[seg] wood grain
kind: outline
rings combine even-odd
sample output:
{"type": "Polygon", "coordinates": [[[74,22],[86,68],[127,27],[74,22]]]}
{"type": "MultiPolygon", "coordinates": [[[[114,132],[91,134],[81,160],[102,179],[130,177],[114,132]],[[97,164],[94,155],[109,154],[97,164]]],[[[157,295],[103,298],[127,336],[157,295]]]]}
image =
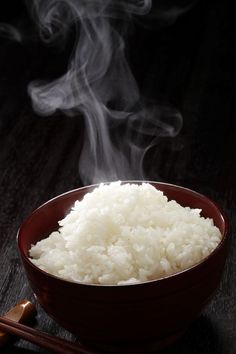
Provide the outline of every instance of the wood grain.
{"type": "Polygon", "coordinates": [[[99,353],[91,350],[88,350],[80,345],[80,343],[71,342],[64,339],[58,338],[60,337],[50,335],[46,333],[35,329],[4,317],[0,317],[0,329],[8,333],[28,341],[55,353],[64,354],[72,354],[76,353],[81,354],[97,354],[99,353]]]}

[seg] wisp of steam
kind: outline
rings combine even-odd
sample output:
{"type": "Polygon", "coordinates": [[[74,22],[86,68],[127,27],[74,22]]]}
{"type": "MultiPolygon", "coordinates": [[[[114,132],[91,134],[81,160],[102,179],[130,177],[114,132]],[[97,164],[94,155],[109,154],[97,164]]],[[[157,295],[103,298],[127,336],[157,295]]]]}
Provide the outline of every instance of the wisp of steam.
{"type": "Polygon", "coordinates": [[[155,144],[157,138],[161,136],[176,136],[183,125],[181,115],[173,108],[149,106],[144,104],[136,82],[126,59],[124,36],[133,17],[147,14],[151,9],[151,0],[33,0],[32,10],[38,24],[42,40],[49,43],[65,41],[72,25],[76,32],[74,48],[69,61],[67,73],[51,82],[33,81],[28,88],[34,109],[40,115],[50,115],[57,111],[61,111],[69,115],[77,115],[84,118],[85,124],[85,133],[83,146],[79,162],[79,173],[84,184],[95,183],[103,181],[134,179],[143,179],[143,160],[148,149],[155,144]]]}
{"type": "Polygon", "coordinates": [[[6,23],[0,23],[0,37],[6,38],[10,40],[18,42],[22,42],[22,36],[19,30],[14,26],[10,24],[6,23]]]}

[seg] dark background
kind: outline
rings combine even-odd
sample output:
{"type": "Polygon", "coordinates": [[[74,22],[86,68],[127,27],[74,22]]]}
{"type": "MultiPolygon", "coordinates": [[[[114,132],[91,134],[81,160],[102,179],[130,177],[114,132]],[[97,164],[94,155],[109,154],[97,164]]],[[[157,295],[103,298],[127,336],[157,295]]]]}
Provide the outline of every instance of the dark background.
{"type": "MultiPolygon", "coordinates": [[[[200,0],[195,2],[191,8],[176,19],[172,16],[169,20],[160,16],[154,20],[147,19],[142,24],[136,24],[129,39],[129,57],[133,71],[143,92],[150,97],[173,104],[179,109],[183,117],[183,128],[176,138],[160,138],[154,153],[146,160],[146,174],[149,179],[173,183],[194,189],[212,198],[220,205],[227,215],[230,227],[230,246],[225,272],[219,290],[204,312],[189,329],[183,338],[170,348],[163,351],[163,354],[185,354],[189,353],[216,354],[236,354],[236,242],[234,237],[236,204],[235,131],[236,74],[235,70],[236,56],[236,27],[235,14],[230,2],[221,0],[210,1],[200,0]]],[[[26,298],[35,301],[24,274],[19,258],[15,239],[17,230],[24,218],[34,209],[47,200],[65,191],[81,186],[78,168],[79,155],[83,137],[83,122],[81,117],[66,117],[61,114],[49,117],[39,117],[33,112],[27,92],[27,85],[32,79],[56,77],[65,71],[71,43],[63,51],[41,43],[34,25],[23,1],[0,1],[0,22],[9,23],[18,28],[21,35],[20,43],[2,33],[0,40],[0,240],[0,312],[3,313],[21,299],[26,298]]],[[[36,326],[50,333],[68,338],[74,338],[53,322],[39,307],[36,326]]],[[[30,344],[20,340],[0,351],[4,353],[38,353],[44,351],[30,344]]],[[[183,7],[184,1],[159,1],[160,13],[176,6],[183,7]]]]}

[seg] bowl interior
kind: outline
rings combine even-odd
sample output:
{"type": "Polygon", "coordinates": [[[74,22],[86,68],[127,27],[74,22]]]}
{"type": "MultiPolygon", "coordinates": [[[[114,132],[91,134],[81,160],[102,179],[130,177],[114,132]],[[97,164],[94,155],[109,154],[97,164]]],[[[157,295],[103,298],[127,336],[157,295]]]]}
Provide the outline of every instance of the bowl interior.
{"type": "MultiPolygon", "coordinates": [[[[18,244],[21,254],[24,258],[28,258],[28,252],[31,247],[31,245],[48,236],[53,231],[58,230],[58,221],[64,218],[65,216],[70,210],[76,200],[80,200],[88,192],[94,189],[95,186],[88,186],[71,191],[61,195],[47,202],[34,211],[23,223],[18,232],[18,244]]],[[[182,187],[169,184],[154,182],[150,182],[154,187],[164,192],[169,200],[173,199],[183,206],[202,209],[202,216],[211,218],[214,220],[214,224],[219,228],[223,236],[223,240],[226,234],[227,226],[225,218],[215,203],[205,196],[191,190],[182,187]]],[[[141,184],[142,181],[131,182],[141,184]]]]}

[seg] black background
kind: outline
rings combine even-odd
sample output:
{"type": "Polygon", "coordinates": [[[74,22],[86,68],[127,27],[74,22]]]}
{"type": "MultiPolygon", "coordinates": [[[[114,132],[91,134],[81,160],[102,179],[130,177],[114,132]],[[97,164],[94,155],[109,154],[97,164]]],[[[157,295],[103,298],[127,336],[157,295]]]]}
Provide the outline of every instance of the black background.
{"type": "MultiPolygon", "coordinates": [[[[174,20],[168,21],[158,17],[153,21],[147,19],[145,25],[136,24],[129,38],[129,56],[132,69],[143,92],[150,97],[173,104],[179,109],[183,117],[183,128],[177,137],[160,139],[154,153],[150,155],[146,163],[146,174],[149,179],[173,183],[194,189],[212,198],[220,205],[227,215],[230,227],[230,247],[224,275],[219,290],[204,312],[189,329],[182,339],[170,348],[163,350],[163,354],[211,353],[226,354],[236,353],[236,286],[235,282],[236,268],[236,242],[234,236],[236,204],[235,129],[236,76],[235,72],[236,54],[236,27],[235,14],[230,2],[221,0],[209,1],[199,0],[187,11],[174,20]]],[[[28,14],[24,1],[0,1],[0,22],[9,23],[17,27],[22,35],[21,43],[2,35],[0,39],[0,240],[0,312],[3,313],[22,298],[34,299],[24,274],[19,258],[15,239],[17,230],[24,218],[39,205],[54,196],[82,185],[79,177],[78,164],[83,135],[83,122],[81,117],[67,117],[61,114],[49,117],[39,117],[33,112],[27,92],[27,85],[32,79],[52,78],[62,74],[66,69],[71,43],[63,50],[40,43],[35,26],[28,14]]],[[[52,321],[39,307],[36,326],[50,333],[68,338],[74,338],[52,321]]],[[[46,352],[35,346],[20,340],[0,351],[4,353],[33,353],[46,352]]],[[[183,1],[159,2],[160,11],[183,5],[183,1]]]]}

